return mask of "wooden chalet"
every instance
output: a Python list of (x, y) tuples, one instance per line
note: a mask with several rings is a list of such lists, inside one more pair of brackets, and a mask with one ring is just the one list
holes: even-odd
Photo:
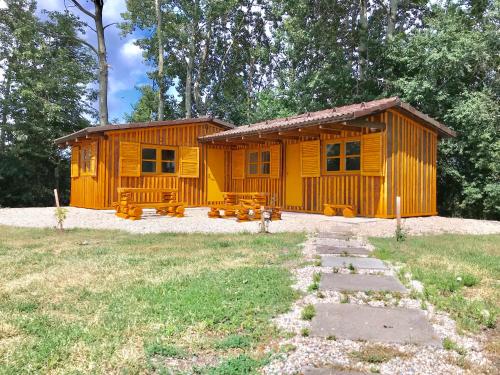
[(358, 104), (350, 105), (237, 127), (213, 118), (204, 118), (90, 127), (56, 140), (57, 145), (71, 147), (71, 206), (98, 209), (109, 209), (118, 197), (117, 188), (178, 189), (178, 199), (190, 206), (206, 206), (223, 200), (222, 192), (265, 192), (269, 202), (287, 211), (321, 213), (325, 204), (350, 204), (358, 216), (390, 218), (394, 217), (396, 196), (401, 196), (402, 216), (436, 215), (436, 169), (437, 145), (440, 137), (454, 137), (455, 132), (395, 97)]

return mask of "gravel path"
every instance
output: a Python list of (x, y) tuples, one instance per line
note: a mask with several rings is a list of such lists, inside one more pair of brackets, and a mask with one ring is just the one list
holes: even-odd
[[(124, 230), (135, 233), (177, 232), (182, 233), (198, 232), (213, 233), (242, 232), (257, 232), (259, 228), (259, 222), (249, 222), (239, 223), (234, 219), (211, 219), (207, 217), (208, 208), (187, 208), (185, 218), (162, 217), (154, 214), (154, 210), (146, 210), (142, 220), (134, 221), (127, 220), (116, 217), (113, 210), (95, 210), (70, 207), (65, 224), (65, 228), (87, 228)], [(354, 232), (364, 236), (394, 236), (395, 221), (386, 219), (364, 218), (359, 217), (350, 219), (338, 216), (332, 217), (316, 214), (284, 212), (282, 221), (275, 221), (270, 224), (270, 232), (297, 231), (315, 232), (334, 230), (338, 228), (351, 228)], [(426, 217), (424, 218), (412, 218), (404, 220), (404, 228), (410, 234), (443, 233), (460, 233), (477, 234), (500, 233), (500, 222), (438, 217)], [(57, 224), (54, 215), (54, 208), (49, 207), (35, 208), (0, 208), (0, 225), (8, 225), (28, 227), (53, 227)]]
[[(262, 373), (268, 375), (299, 374), (310, 368), (318, 368), (332, 367), (338, 370), (355, 370), (363, 373), (435, 375), (440, 374), (495, 374), (495, 368), (483, 353), (483, 347), (486, 343), (485, 335), (465, 336), (457, 333), (455, 322), (445, 313), (436, 310), (432, 305), (427, 303), (423, 311), (421, 301), (412, 297), (391, 293), (367, 293), (361, 292), (345, 294), (333, 291), (312, 291), (308, 288), (313, 282), (314, 273), (333, 272), (318, 264), (316, 250), (316, 239), (312, 237), (304, 244), (303, 251), (305, 259), (312, 264), (295, 270), (296, 282), (293, 287), (301, 293), (302, 297), (295, 303), (290, 311), (275, 318), (273, 322), (278, 328), (287, 333), (285, 338), (269, 347), (269, 351), (279, 348), (279, 352), (269, 364), (263, 368)], [(426, 316), (440, 340), (451, 339), (460, 348), (460, 352), (431, 346), (419, 346), (408, 344), (383, 344), (383, 347), (394, 350), (397, 354), (379, 363), (362, 362), (354, 353), (371, 348), (378, 343), (332, 338), (310, 337), (311, 321), (301, 319), (301, 314), (304, 307), (310, 304), (323, 304), (342, 303), (366, 305), (376, 307), (396, 307), (421, 310)], [(411, 275), (405, 274), (407, 286), (418, 291), (422, 289), (422, 284), (411, 280)], [(391, 267), (378, 274), (395, 275), (399, 269)], [(350, 273), (346, 267), (334, 271), (341, 273)]]

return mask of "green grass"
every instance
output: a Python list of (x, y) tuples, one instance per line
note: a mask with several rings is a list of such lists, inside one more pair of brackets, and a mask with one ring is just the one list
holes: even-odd
[(188, 360), (194, 357), (215, 357), (220, 364), (195, 369), (199, 374), (229, 374), (252, 373), (266, 361), (258, 349), (277, 334), (269, 323), (271, 317), (286, 311), (297, 296), (290, 286), (292, 282), (287, 267), (300, 261), (300, 250), (297, 245), (305, 239), (302, 234), (257, 235), (253, 234), (230, 235), (176, 234), (134, 235), (116, 231), (71, 230), (60, 234), (52, 230), (24, 229), (0, 226), (0, 363), (0, 374), (38, 373), (141, 373), (148, 372), (169, 373), (168, 361), (177, 359)]
[(314, 305), (311, 304), (307, 304), (303, 309), (301, 313), (301, 319), (306, 320), (312, 320), (316, 313), (315, 310)]
[(483, 328), (493, 328), (497, 323), (497, 318), (500, 311), (500, 287), (498, 283), (500, 276), (500, 235), (484, 235), (480, 236), (464, 235), (446, 235), (408, 237), (403, 243), (392, 239), (371, 238), (372, 243), (376, 246), (375, 255), (381, 259), (405, 263), (405, 268), (411, 272), (414, 278), (422, 282), (424, 287), (423, 299), (433, 304), (439, 309), (446, 311), (457, 321), (458, 327), (464, 330), (475, 332)]

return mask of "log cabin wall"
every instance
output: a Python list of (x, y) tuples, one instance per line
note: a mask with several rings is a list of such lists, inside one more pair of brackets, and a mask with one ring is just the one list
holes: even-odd
[(396, 110), (390, 109), (384, 113), (385, 121), (387, 125), (386, 157), (386, 178), (384, 182), (384, 193), (387, 198), (384, 209), (386, 217), (395, 217), (396, 213), (395, 203), (397, 195), (401, 197), (401, 216), (421, 216), (437, 214), (436, 199), (436, 177), (437, 145), (438, 139), (437, 132), (425, 127), (408, 116)]
[[(185, 202), (190, 206), (204, 205), (206, 198), (206, 146), (198, 143), (198, 137), (223, 130), (212, 124), (190, 124), (186, 125), (128, 129), (111, 131), (93, 141), (98, 143), (97, 172), (96, 176), (79, 176), (71, 180), (71, 206), (101, 209), (112, 208), (112, 203), (118, 200), (117, 191), (118, 187), (165, 188), (171, 188), (178, 189), (179, 193), (178, 199)], [(157, 175), (133, 177), (121, 177), (119, 172), (120, 154), (119, 156), (120, 142), (136, 142), (144, 144), (163, 146), (191, 146), (200, 148), (199, 158), (200, 162), (198, 178), (181, 178), (178, 174), (170, 176), (162, 175)], [(74, 143), (73, 148), (79, 144), (86, 144), (92, 141), (86, 141)], [(156, 199), (149, 195), (147, 199)]]

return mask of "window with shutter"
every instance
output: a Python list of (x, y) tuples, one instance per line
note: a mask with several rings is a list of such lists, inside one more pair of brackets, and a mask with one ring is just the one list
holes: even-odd
[(70, 167), (71, 177), (74, 178), (79, 177), (79, 165), (80, 147), (78, 146), (73, 146), (71, 152), (71, 169)]
[(383, 150), (382, 145), (383, 147), (382, 133), (381, 132), (368, 134), (362, 136), (361, 163), (361, 171), (362, 175), (371, 176), (383, 176), (384, 171), (383, 170), (382, 160), (383, 160), (382, 154)]
[(270, 148), (270, 156), (271, 160), (270, 165), (270, 177), (273, 178), (280, 178), (281, 162), (281, 146), (279, 145), (272, 145)]
[(245, 177), (245, 151), (244, 149), (240, 149), (238, 150), (233, 150), (232, 153), (232, 178), (235, 179), (244, 179)]
[(119, 165), (120, 176), (127, 177), (137, 177), (141, 175), (141, 146), (139, 143), (131, 142), (120, 142), (120, 167)]
[(180, 147), (180, 177), (189, 178), (199, 178), (199, 147)]
[(94, 142), (90, 145), (90, 167), (89, 174), (94, 177), (98, 176), (97, 175), (97, 166), (98, 146), (98, 141)]
[(313, 141), (307, 141), (301, 143), (301, 177), (320, 177), (320, 140), (315, 140)]

